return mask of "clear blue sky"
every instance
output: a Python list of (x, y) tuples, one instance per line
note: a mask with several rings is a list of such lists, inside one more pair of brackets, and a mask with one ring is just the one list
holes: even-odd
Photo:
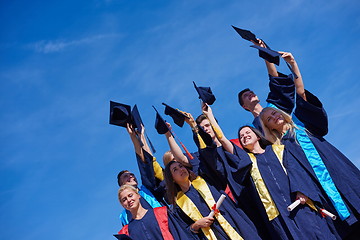
[[(198, 116), (201, 108), (191, 81), (201, 86), (210, 86), (217, 98), (213, 110), (227, 136), (234, 139), (239, 126), (251, 122), (251, 115), (240, 108), (237, 102), (237, 91), (249, 86), (264, 100), (268, 91), (266, 69), (256, 50), (249, 48), (250, 43), (241, 39), (230, 26), (234, 25), (253, 31), (274, 49), (292, 52), (299, 64), (306, 87), (322, 100), (329, 116), (329, 133), (326, 138), (343, 152), (359, 167), (359, 123), (360, 89), (359, 72), (360, 2), (355, 0), (307, 1), (303, 0), (269, 1), (128, 1), (123, 0), (55, 1), (34, 0), (26, 1), (1, 1), (0, 18), (2, 25), (0, 32), (0, 104), (1, 108), (0, 193), (0, 230), (2, 239), (23, 239), (30, 240), (115, 239), (111, 236), (121, 228), (118, 216), (121, 208), (117, 200), (116, 174), (124, 168), (137, 172), (133, 149), (125, 130), (108, 124), (110, 100), (138, 106), (149, 135), (158, 151), (155, 155), (161, 160), (162, 153), (167, 150), (165, 138), (157, 134), (154, 128), (155, 114), (151, 104), (163, 112), (162, 101)], [(174, 130), (191, 151), (196, 150), (188, 127), (180, 128), (174, 125)], [(288, 72), (283, 62), (279, 70)]]

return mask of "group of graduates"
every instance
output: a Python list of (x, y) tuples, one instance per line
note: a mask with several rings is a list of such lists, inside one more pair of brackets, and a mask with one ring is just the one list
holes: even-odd
[[(125, 210), (119, 215), (123, 228), (114, 236), (118, 239), (149, 240), (160, 239), (171, 240), (182, 239), (302, 239), (360, 239), (360, 172), (352, 162), (324, 138), (328, 131), (328, 118), (321, 102), (315, 95), (304, 88), (302, 77), (292, 53), (272, 51), (262, 40), (249, 31), (233, 27), (242, 37), (252, 42), (259, 51), (259, 56), (264, 58), (269, 76), (269, 92), (267, 100), (268, 107), (263, 108), (256, 94), (248, 88), (238, 93), (239, 104), (254, 116), (253, 124), (240, 127), (238, 131), (238, 139), (229, 139), (224, 135), (211, 107), (215, 100), (210, 88), (194, 86), (202, 100), (201, 115), (194, 119), (191, 114), (166, 105), (165, 113), (173, 118), (175, 123), (182, 127), (185, 122), (191, 127), (198, 152), (190, 153), (177, 138), (168, 122), (157, 112), (155, 126), (159, 134), (164, 134), (170, 149), (163, 156), (163, 169), (153, 155), (152, 145), (147, 136), (136, 105), (132, 110), (130, 106), (114, 102), (110, 102), (110, 123), (125, 127), (133, 143), (143, 186), (139, 186), (136, 176), (127, 170), (121, 171), (118, 175), (118, 199)], [(275, 65), (279, 65), (279, 59), (284, 59), (291, 72), (288, 76), (278, 72)]]

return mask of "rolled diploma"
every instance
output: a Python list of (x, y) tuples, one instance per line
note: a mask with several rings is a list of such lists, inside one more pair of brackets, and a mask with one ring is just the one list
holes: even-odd
[[(216, 203), (216, 209), (220, 209), (219, 208), (226, 197), (226, 195), (222, 194)], [(215, 214), (214, 210), (211, 210), (211, 211), (208, 216), (209, 217), (213, 217)]]
[(299, 199), (295, 201), (286, 208), (288, 209), (286, 210), (291, 211), (295, 208), (300, 204), (300, 200)]
[(327, 216), (329, 216), (332, 220), (336, 220), (337, 217), (333, 214), (324, 209), (321, 209), (321, 212)]

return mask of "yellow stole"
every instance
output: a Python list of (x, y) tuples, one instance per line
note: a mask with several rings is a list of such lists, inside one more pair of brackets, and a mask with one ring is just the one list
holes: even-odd
[[(286, 168), (284, 167), (283, 163), (283, 159), (284, 145), (281, 145), (273, 144), (272, 147), (273, 150), (278, 159), (286, 174), (287, 174)], [(311, 208), (316, 211), (318, 211), (314, 204), (312, 200), (308, 198), (306, 202), (307, 205)]]
[(273, 200), (272, 199), (270, 194), (263, 180), (260, 172), (258, 168), (257, 161), (256, 157), (252, 153), (248, 153), (253, 164), (250, 173), (255, 185), (256, 189), (258, 193), (262, 203), (266, 211), (269, 221), (273, 220), (275, 218), (279, 215), (279, 212)]
[[(194, 203), (181, 191), (177, 195), (176, 202), (178, 206), (182, 209), (184, 213), (190, 217), (194, 222), (202, 218), (203, 217), (199, 211)], [(199, 176), (192, 182), (193, 187), (199, 192), (201, 196), (205, 201), (210, 210), (216, 203), (206, 182)], [(237, 239), (241, 240), (243, 239), (220, 213), (216, 213), (215, 216), (222, 228), (229, 237), (230, 239), (237, 240)], [(204, 234), (208, 239), (213, 240), (217, 239), (214, 233), (209, 226), (206, 228), (200, 228)]]
[(155, 177), (156, 178), (160, 180), (161, 181), (165, 180), (164, 179), (163, 170), (162, 168), (156, 160), (155, 156), (154, 158), (153, 156), (153, 166)]
[(285, 173), (287, 174), (287, 171), (283, 164), (283, 157), (284, 145), (273, 144), (272, 147), (273, 151), (277, 157)]

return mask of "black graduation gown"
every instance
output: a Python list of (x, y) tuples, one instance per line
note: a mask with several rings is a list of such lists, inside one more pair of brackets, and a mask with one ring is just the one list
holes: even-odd
[[(243, 211), (235, 206), (232, 200), (227, 197), (224, 201), (220, 207), (220, 211), (223, 216), (236, 231), (245, 239), (261, 239), (259, 236), (255, 227), (251, 221)], [(206, 203), (203, 198), (197, 190), (191, 185), (189, 189), (185, 194), (195, 204), (202, 216), (207, 216), (211, 211)], [(224, 231), (215, 216), (215, 220), (210, 227), (212, 229), (219, 240), (222, 239), (231, 240)], [(184, 220), (184, 222), (188, 224), (188, 228), (190, 228), (190, 225), (194, 223), (193, 220), (184, 213), (179, 206), (176, 206), (175, 210), (179, 217)], [(215, 201), (216, 201), (220, 198), (221, 194), (226, 194), (222, 191), (219, 191), (214, 187), (208, 184), (207, 184)], [(207, 239), (205, 235), (201, 231), (198, 235), (200, 239)]]
[[(351, 225), (359, 221), (360, 217), (360, 171), (352, 162), (337, 149), (323, 138), (328, 132), (328, 122), (327, 115), (319, 99), (308, 91), (306, 91), (307, 102), (297, 95), (295, 113), (294, 114), (304, 125), (307, 131), (307, 135), (315, 147), (327, 169), (335, 185), (342, 197), (351, 215), (345, 220), (348, 225)], [(307, 159), (303, 149), (295, 139), (295, 137), (288, 132), (281, 140), (285, 147), (285, 151), (288, 156), (294, 158), (306, 171), (311, 177), (313, 181), (317, 184), (319, 189), (322, 189), (313, 169)], [(326, 200), (323, 203), (329, 211), (335, 214), (337, 213), (324, 192), (323, 194)], [(339, 230), (341, 233), (347, 227), (338, 219), (335, 223)]]
[[(139, 191), (143, 190), (151, 194), (147, 194), (152, 200), (154, 202), (158, 202), (159, 204), (155, 204), (157, 208), (162, 205), (166, 205), (166, 201), (163, 199), (166, 193), (165, 188), (165, 182), (158, 179), (155, 176), (153, 165), (153, 156), (144, 150), (145, 163), (139, 158), (141, 157), (136, 154), (137, 163), (141, 178), (142, 184)], [(122, 213), (120, 217), (123, 225), (132, 220), (131, 212), (125, 209), (125, 213)], [(148, 202), (143, 196), (140, 200), (142, 206), (146, 209), (153, 208), (152, 204)], [(127, 220), (126, 222), (125, 217)]]
[(142, 161), (140, 157), (136, 153), (136, 157), (139, 170), (141, 178), (142, 184), (144, 186), (151, 191), (151, 192), (155, 197), (162, 205), (166, 205), (166, 202), (164, 201), (164, 197), (166, 194), (165, 186), (165, 182), (160, 180), (155, 177), (155, 174), (153, 164), (153, 156), (147, 152), (143, 150), (145, 161), (145, 162)]
[[(158, 240), (164, 239), (160, 229), (165, 227), (164, 224), (161, 228), (155, 216), (154, 209), (148, 209), (148, 211), (141, 220), (132, 219), (128, 225), (128, 232), (131, 239), (136, 240), (149, 240), (160, 239)], [(174, 240), (195, 239), (199, 239), (192, 232), (185, 231), (181, 224), (185, 224), (183, 222), (169, 211), (167, 211), (168, 228)], [(160, 223), (163, 224), (163, 222)]]

